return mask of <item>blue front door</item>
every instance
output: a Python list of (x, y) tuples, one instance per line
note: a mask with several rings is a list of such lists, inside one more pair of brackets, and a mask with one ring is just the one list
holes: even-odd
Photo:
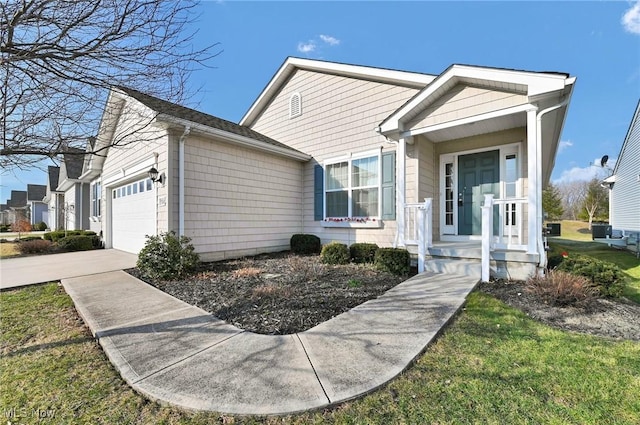
[(494, 194), (495, 199), (499, 197), (500, 178), (499, 150), (458, 156), (458, 235), (481, 235), (481, 207), (485, 194)]

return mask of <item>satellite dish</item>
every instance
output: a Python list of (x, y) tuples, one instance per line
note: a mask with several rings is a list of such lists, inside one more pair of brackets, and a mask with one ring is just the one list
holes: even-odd
[(600, 163), (601, 167), (606, 167), (606, 165), (608, 161), (609, 158), (608, 155), (605, 155), (601, 158)]

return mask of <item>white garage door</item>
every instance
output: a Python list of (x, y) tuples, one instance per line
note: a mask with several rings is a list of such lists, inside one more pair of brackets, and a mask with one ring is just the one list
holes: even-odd
[(112, 242), (113, 248), (137, 254), (144, 246), (146, 240), (144, 235), (154, 235), (156, 231), (155, 191), (149, 178), (124, 185), (113, 190), (112, 197)]

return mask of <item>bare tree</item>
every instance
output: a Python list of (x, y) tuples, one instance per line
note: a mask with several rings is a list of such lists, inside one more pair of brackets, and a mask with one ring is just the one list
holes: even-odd
[(572, 181), (568, 182), (557, 183), (556, 187), (560, 195), (564, 212), (564, 218), (574, 220), (578, 220), (583, 204), (584, 199), (587, 191), (588, 182), (584, 181)]
[[(85, 148), (87, 139), (98, 132), (98, 124), (103, 113), (109, 89), (114, 86), (131, 87), (148, 94), (177, 103), (183, 103), (188, 95), (186, 81), (193, 70), (206, 65), (217, 53), (217, 44), (194, 49), (192, 26), (196, 0), (3, 0), (0, 4), (0, 76), (2, 145), (0, 149), (0, 165), (5, 169), (26, 168), (46, 157), (55, 157), (71, 147)], [(113, 144), (123, 142), (114, 138)]]

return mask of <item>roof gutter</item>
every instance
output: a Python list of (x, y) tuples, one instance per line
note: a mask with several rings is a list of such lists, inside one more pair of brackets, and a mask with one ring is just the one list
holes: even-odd
[(195, 131), (222, 139), (224, 141), (247, 147), (264, 151), (277, 155), (286, 157), (304, 162), (311, 160), (311, 156), (294, 150), (281, 147), (240, 135), (182, 119), (163, 114), (157, 116), (157, 121), (168, 122), (191, 128), (191, 132)]

